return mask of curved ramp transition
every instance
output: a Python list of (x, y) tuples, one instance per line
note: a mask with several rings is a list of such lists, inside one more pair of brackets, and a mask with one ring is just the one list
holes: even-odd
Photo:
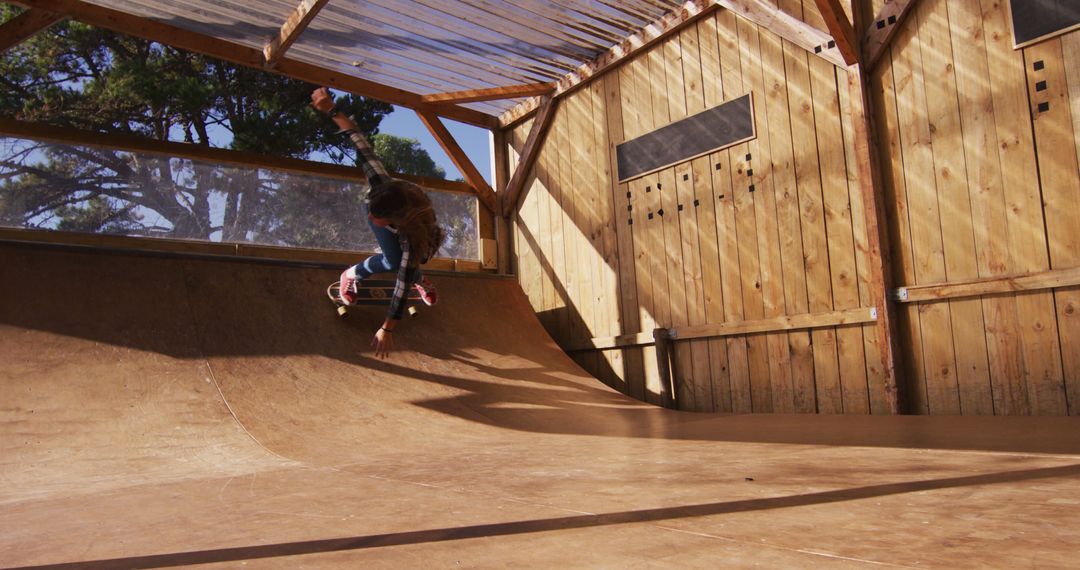
[(924, 417), (714, 416), (667, 411), (630, 400), (589, 377), (558, 349), (542, 329), (515, 281), (495, 278), (437, 275), (442, 302), (401, 323), (397, 350), (387, 361), (373, 358), (368, 343), (383, 314), (377, 307), (341, 321), (323, 292), (337, 272), (326, 268), (0, 243), (0, 522), (0, 567), (115, 568), (179, 566), (312, 568), (491, 567), (729, 567), (1034, 565), (1048, 568), (1075, 563), (1071, 546), (1080, 543), (1075, 497), (1080, 496), (1080, 428), (1075, 418), (940, 418)]

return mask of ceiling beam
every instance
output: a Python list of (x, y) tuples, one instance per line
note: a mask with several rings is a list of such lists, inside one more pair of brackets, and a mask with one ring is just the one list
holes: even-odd
[(64, 18), (62, 15), (39, 9), (33, 8), (22, 13), (0, 26), (0, 54), (41, 32)]
[(906, 15), (910, 13), (915, 4), (915, 0), (892, 0), (884, 5), (881, 10), (875, 17), (868, 27), (864, 35), (862, 48), (863, 52), (863, 64), (868, 70), (873, 68), (898, 30)]
[(508, 217), (516, 206), (518, 197), (523, 190), (528, 174), (532, 169), (537, 159), (545, 137), (550, 128), (556, 105), (556, 101), (551, 94), (542, 97), (535, 119), (525, 143), (517, 166), (506, 188), (499, 196), (500, 208), (499, 213), (504, 217)]
[[(257, 69), (264, 68), (265, 59), (261, 50), (230, 42), (139, 16), (78, 0), (13, 0), (17, 4), (32, 8), (39, 8), (75, 19), (97, 27), (107, 29)], [(272, 71), (289, 77), (367, 97), (489, 129), (499, 127), (497, 118), (471, 109), (450, 105), (434, 105), (423, 103), (421, 95), (284, 57)]]
[(302, 0), (299, 5), (295, 8), (281, 28), (278, 34), (265, 45), (263, 51), (267, 68), (274, 68), (289, 48), (303, 32), (309, 24), (329, 0)]
[(855, 34), (854, 29), (846, 13), (840, 4), (839, 0), (816, 0), (819, 11), (833, 37), (836, 46), (845, 62), (849, 66), (858, 63), (860, 58), (860, 52), (858, 48), (858, 39)]
[(517, 98), (544, 94), (552, 91), (555, 87), (555, 83), (533, 83), (476, 90), (470, 90), (424, 95), (421, 99), (427, 103), (459, 103)]
[(417, 110), (416, 113), (461, 173), (467, 182), (474, 190), (480, 202), (492, 212), (496, 212), (496, 197), (494, 191), (466, 154), (457, 143), (453, 136), (437, 116), (431, 113)]

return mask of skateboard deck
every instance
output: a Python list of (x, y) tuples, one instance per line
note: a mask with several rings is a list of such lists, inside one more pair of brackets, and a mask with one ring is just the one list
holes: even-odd
[[(397, 282), (392, 280), (373, 280), (369, 279), (356, 282), (355, 286), (356, 300), (347, 305), (341, 301), (339, 293), (340, 289), (339, 281), (332, 282), (327, 289), (327, 294), (331, 301), (336, 305), (339, 316), (343, 317), (347, 316), (349, 307), (372, 306), (388, 306), (392, 297)], [(416, 304), (422, 302), (418, 292), (413, 287), (409, 287), (406, 296), (407, 311), (410, 316), (417, 314)]]

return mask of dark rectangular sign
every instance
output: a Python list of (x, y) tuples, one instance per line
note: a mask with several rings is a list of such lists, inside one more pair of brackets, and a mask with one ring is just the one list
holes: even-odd
[(664, 168), (685, 161), (756, 138), (752, 95), (748, 94), (673, 123), (618, 145), (616, 149), (619, 182), (624, 182)]
[(1013, 28), (1015, 48), (1025, 47), (1040, 40), (1072, 30), (1080, 26), (1080, 0), (1010, 0), (1010, 12)]

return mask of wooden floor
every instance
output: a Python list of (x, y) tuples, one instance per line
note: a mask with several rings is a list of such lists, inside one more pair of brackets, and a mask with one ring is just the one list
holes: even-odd
[(0, 558), (1, 567), (146, 568), (200, 564), (210, 568), (458, 568), (525, 567), (615, 568), (996, 567), (1075, 568), (1080, 525), (1080, 418), (759, 415), (725, 416), (666, 411), (630, 400), (588, 377), (547, 338), (517, 284), (510, 280), (435, 276), (443, 301), (401, 325), (398, 351), (386, 362), (374, 359), (367, 345), (382, 316), (378, 308), (339, 321), (323, 290), (337, 273), (329, 269), (0, 245)]

